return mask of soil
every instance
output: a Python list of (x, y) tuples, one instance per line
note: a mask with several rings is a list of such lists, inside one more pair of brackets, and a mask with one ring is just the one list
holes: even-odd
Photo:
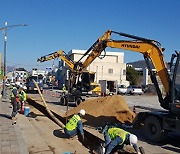
[(114, 95), (110, 96), (102, 97), (94, 99), (89, 99), (83, 102), (78, 106), (70, 110), (64, 115), (63, 114), (64, 118), (66, 116), (70, 118), (73, 114), (77, 114), (80, 110), (80, 109), (84, 109), (86, 111), (86, 115), (83, 117), (82, 118), (84, 124), (87, 125), (95, 127), (98, 127), (104, 125), (106, 122), (111, 123), (119, 123), (117, 122), (126, 123), (132, 123), (132, 122), (135, 117), (135, 113), (130, 110), (126, 102), (122, 96), (118, 95)]

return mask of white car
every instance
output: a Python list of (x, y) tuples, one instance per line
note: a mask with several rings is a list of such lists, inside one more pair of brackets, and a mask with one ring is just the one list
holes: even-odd
[(118, 94), (126, 94), (127, 93), (127, 89), (126, 85), (119, 85), (117, 91)]
[(132, 95), (136, 94), (141, 95), (143, 94), (143, 91), (141, 86), (131, 85), (127, 87), (127, 94), (131, 94)]

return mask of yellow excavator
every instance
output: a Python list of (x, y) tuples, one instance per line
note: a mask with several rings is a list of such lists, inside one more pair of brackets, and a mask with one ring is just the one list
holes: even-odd
[[(154, 142), (158, 142), (162, 139), (164, 135), (171, 131), (180, 132), (180, 68), (179, 70), (180, 53), (176, 51), (172, 54), (171, 61), (169, 65), (169, 69), (167, 69), (166, 63), (164, 59), (163, 52), (165, 49), (161, 47), (161, 44), (157, 41), (141, 37), (119, 32), (111, 31), (113, 30), (108, 30), (99, 38), (97, 40), (85, 53), (75, 65), (74, 70), (78, 73), (82, 72), (98, 57), (103, 53), (107, 47), (113, 48), (117, 48), (141, 53), (143, 55), (150, 73), (151, 79), (155, 86), (161, 107), (164, 109), (162, 110), (151, 110), (151, 112), (140, 112), (135, 119), (134, 124), (140, 126), (144, 125), (145, 134), (148, 139)], [(166, 93), (164, 97), (159, 87), (156, 77), (156, 73), (153, 72), (150, 66), (151, 62), (153, 64), (160, 79)], [(114, 40), (111, 38), (112, 34), (121, 36), (128, 39), (126, 40), (122, 39)], [(81, 61), (86, 55), (87, 57), (83, 63)]]
[[(70, 93), (69, 97), (69, 101), (71, 102), (75, 102), (76, 105), (78, 105), (83, 101), (85, 100), (87, 95), (90, 96), (98, 96), (101, 92), (101, 87), (99, 83), (94, 82), (95, 76), (95, 72), (88, 71), (84, 69), (82, 72), (76, 71), (76, 63), (63, 51), (65, 50), (59, 50), (59, 51), (43, 56), (37, 59), (37, 62), (43, 62), (58, 58), (59, 58), (63, 61), (68, 65), (70, 69), (69, 76), (70, 80), (69, 84), (69, 93)], [(67, 95), (63, 97), (66, 97), (65, 99), (63, 98), (60, 99), (60, 102), (65, 105), (67, 104), (67, 99)]]

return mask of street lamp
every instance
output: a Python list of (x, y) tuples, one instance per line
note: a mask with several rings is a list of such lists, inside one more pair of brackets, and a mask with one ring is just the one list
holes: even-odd
[(25, 24), (20, 24), (7, 26), (7, 22), (5, 22), (5, 26), (1, 28), (0, 29), (3, 33), (4, 35), (4, 69), (3, 73), (4, 71), (3, 82), (3, 91), (2, 96), (5, 100), (6, 98), (6, 89), (5, 85), (6, 77), (6, 51), (7, 37), (7, 31), (12, 28), (20, 26), (28, 26)]

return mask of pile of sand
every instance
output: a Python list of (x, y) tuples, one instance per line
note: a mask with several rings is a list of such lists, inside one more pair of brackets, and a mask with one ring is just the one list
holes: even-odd
[[(126, 102), (122, 96), (118, 95), (112, 95), (114, 96), (110, 96), (93, 99), (89, 99), (83, 102), (78, 106), (72, 109), (67, 112), (67, 116), (70, 117), (74, 114), (79, 112), (81, 110), (79, 109), (84, 109), (86, 111), (86, 115), (83, 118), (83, 120), (84, 124), (96, 127), (104, 125), (105, 122), (114, 123), (118, 122), (127, 123), (125, 122), (131, 123), (135, 117), (135, 113), (130, 110), (126, 103)], [(64, 117), (66, 116), (65, 114)]]

